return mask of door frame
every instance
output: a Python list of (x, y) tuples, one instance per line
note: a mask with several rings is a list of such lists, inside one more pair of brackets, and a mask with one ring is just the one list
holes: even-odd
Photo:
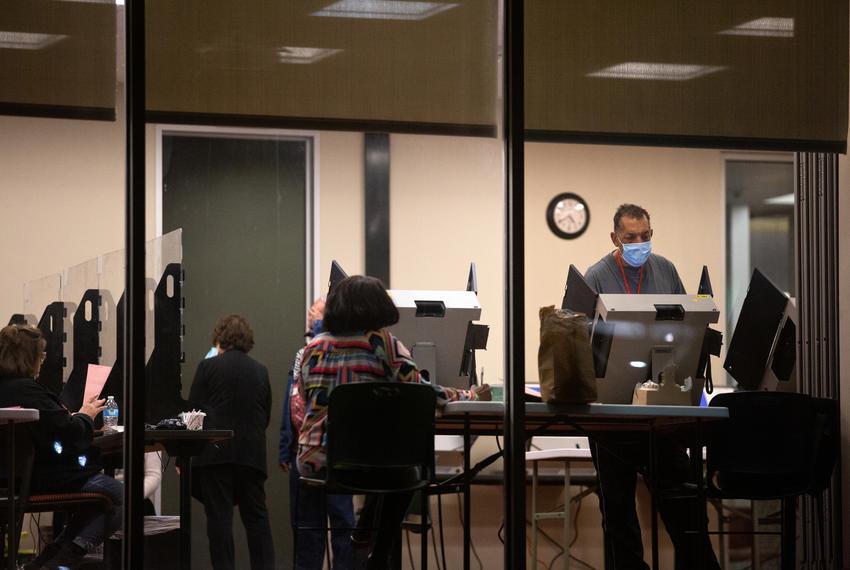
[(162, 237), (163, 223), (163, 200), (162, 191), (163, 162), (162, 157), (163, 137), (167, 135), (198, 136), (229, 138), (302, 141), (306, 143), (305, 204), (305, 295), (304, 304), (306, 309), (323, 289), (320, 284), (320, 191), (319, 168), (319, 132), (315, 131), (187, 125), (157, 124), (155, 128), (155, 151), (154, 178), (155, 182), (154, 201), (154, 237)]

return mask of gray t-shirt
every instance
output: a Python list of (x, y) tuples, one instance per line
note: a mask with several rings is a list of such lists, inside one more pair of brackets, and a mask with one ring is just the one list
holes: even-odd
[(676, 269), (672, 262), (659, 255), (651, 254), (644, 265), (642, 279), (640, 268), (631, 267), (627, 263), (623, 263), (623, 272), (612, 251), (591, 267), (585, 273), (585, 278), (588, 283), (597, 293), (610, 294), (625, 294), (629, 292), (626, 288), (623, 276), (624, 271), (632, 293), (638, 293), (638, 282), (640, 278), (640, 294), (685, 294), (686, 292)]

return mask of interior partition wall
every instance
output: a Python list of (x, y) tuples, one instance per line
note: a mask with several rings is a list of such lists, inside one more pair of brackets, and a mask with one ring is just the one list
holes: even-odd
[[(796, 218), (798, 272), (797, 281), (799, 317), (797, 367), (800, 392), (814, 396), (839, 400), (841, 388), (839, 382), (838, 321), (840, 300), (838, 296), (838, 269), (841, 252), (838, 240), (838, 156), (830, 153), (798, 153), (795, 160), (797, 207)], [(836, 568), (842, 566), (842, 527), (841, 496), (843, 476), (839, 459), (831, 484), (822, 497), (803, 496), (800, 500), (798, 568)]]

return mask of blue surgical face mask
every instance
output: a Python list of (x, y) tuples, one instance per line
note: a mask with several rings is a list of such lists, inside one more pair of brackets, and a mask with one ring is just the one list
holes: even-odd
[(647, 242), (635, 243), (631, 243), (623, 244), (621, 241), (622, 249), (622, 256), (624, 261), (629, 265), (633, 267), (640, 267), (644, 265), (651, 253), (652, 248), (651, 241), (645, 241)]
[(323, 332), (323, 319), (317, 319), (313, 321), (312, 329), (311, 331), (314, 337), (315, 336), (316, 336)]

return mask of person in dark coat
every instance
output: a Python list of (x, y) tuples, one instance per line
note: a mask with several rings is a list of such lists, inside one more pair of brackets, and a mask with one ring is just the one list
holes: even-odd
[(0, 330), (0, 407), (20, 407), (38, 409), (41, 415), (36, 423), (26, 425), (32, 435), (35, 455), (31, 483), (32, 493), (88, 492), (102, 494), (112, 499), (113, 509), (104, 524), (103, 514), (96, 511), (77, 511), (70, 518), (61, 534), (32, 561), (23, 567), (28, 570), (66, 568), (77, 568), (87, 552), (101, 544), (105, 538), (121, 526), (123, 506), (123, 484), (101, 473), (99, 449), (91, 446), (94, 434), (93, 420), (104, 408), (105, 400), (92, 397), (75, 413), (69, 412), (59, 401), (56, 395), (37, 380), (45, 354), (46, 343), (39, 329), (30, 325), (9, 325)]
[(233, 429), (233, 439), (209, 446), (193, 463), (200, 495), (205, 508), (211, 560), (214, 570), (231, 570), (235, 568), (233, 533), (233, 508), (237, 506), (247, 537), (252, 570), (269, 570), (274, 568), (274, 552), (264, 487), (267, 476), (265, 433), (270, 420), (271, 392), (268, 369), (247, 355), (254, 345), (253, 333), (246, 319), (238, 315), (228, 315), (219, 320), (212, 334), (212, 341), (219, 355), (203, 360), (198, 366), (190, 393), (190, 401), (199, 405), (206, 414), (204, 425), (206, 429)]

